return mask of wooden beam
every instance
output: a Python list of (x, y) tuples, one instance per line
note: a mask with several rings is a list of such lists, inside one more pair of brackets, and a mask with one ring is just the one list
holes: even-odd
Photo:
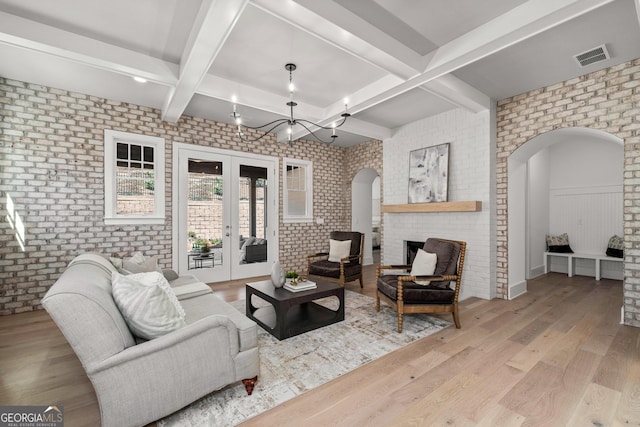
[(381, 205), (381, 213), (420, 213), (443, 212), (477, 212), (482, 210), (482, 201), (458, 201), (456, 202), (445, 202), (423, 203), (400, 204), (386, 205)]

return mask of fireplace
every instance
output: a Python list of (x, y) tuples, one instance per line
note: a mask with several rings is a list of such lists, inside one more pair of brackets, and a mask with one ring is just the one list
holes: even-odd
[(414, 259), (419, 249), (423, 249), (425, 242), (423, 241), (405, 241), (405, 257), (407, 265), (412, 265)]

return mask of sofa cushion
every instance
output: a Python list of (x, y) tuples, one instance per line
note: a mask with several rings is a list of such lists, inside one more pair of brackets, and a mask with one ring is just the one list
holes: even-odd
[[(405, 304), (449, 304), (453, 303), (455, 295), (455, 291), (448, 286), (449, 282), (434, 282), (427, 286), (419, 285), (414, 282), (403, 282), (403, 300)], [(398, 276), (394, 275), (384, 275), (379, 278), (377, 284), (378, 290), (391, 299), (397, 301)]]
[(128, 275), (123, 275), (114, 271), (112, 278), (112, 289), (113, 297), (127, 324), (134, 335), (147, 339), (153, 339), (178, 329), (185, 325), (185, 313), (169, 284), (161, 273), (157, 272), (140, 273)]
[[(340, 264), (326, 260), (321, 260), (311, 263), (309, 266), (309, 274), (327, 277), (340, 278)], [(355, 264), (344, 264), (345, 277), (349, 277), (360, 274), (362, 270), (362, 266), (359, 264)]]
[(425, 243), (423, 250), (430, 253), (435, 253), (437, 256), (437, 262), (434, 275), (457, 275), (457, 264), (460, 252), (460, 245), (454, 242), (437, 239), (433, 238), (429, 238)]
[(235, 324), (238, 330), (239, 346), (239, 350), (242, 351), (257, 347), (257, 325), (241, 312), (212, 293), (181, 301), (186, 314), (185, 320), (187, 324), (191, 324), (211, 315), (221, 315), (229, 317), (231, 321)]

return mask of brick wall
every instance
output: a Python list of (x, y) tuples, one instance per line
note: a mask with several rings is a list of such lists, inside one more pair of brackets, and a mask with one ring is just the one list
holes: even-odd
[(497, 111), (497, 218), (498, 224), (497, 245), (498, 295), (506, 297), (508, 282), (508, 208), (507, 193), (508, 183), (507, 158), (519, 147), (537, 135), (556, 129), (572, 127), (583, 127), (597, 129), (607, 132), (623, 140), (625, 153), (624, 176), (624, 229), (625, 249), (624, 294), (625, 324), (640, 326), (640, 236), (640, 197), (637, 189), (640, 182), (640, 59), (632, 61), (499, 101)]
[[(306, 255), (325, 245), (329, 231), (344, 227), (349, 214), (344, 204), (343, 192), (346, 180), (343, 167), (345, 149), (308, 141), (299, 141), (292, 145), (277, 143), (273, 137), (258, 143), (239, 142), (235, 140), (233, 126), (203, 119), (183, 116), (177, 124), (161, 122), (159, 110), (28, 83), (0, 78), (0, 178), (0, 197), (3, 202), (0, 216), (0, 315), (40, 309), (40, 299), (59, 276), (71, 259), (81, 252), (98, 251), (110, 254), (141, 250), (150, 255), (157, 255), (163, 267), (171, 266), (172, 224), (172, 150), (174, 142), (186, 143), (272, 156), (277, 158), (288, 157), (314, 161), (314, 215), (326, 219), (324, 224), (280, 224), (280, 260), (284, 268), (301, 270), (305, 267)], [(166, 220), (164, 225), (104, 226), (103, 129), (137, 133), (166, 138)], [(10, 196), (26, 227), (26, 246), (22, 251), (6, 218), (5, 196)]]
[(491, 195), (492, 157), (490, 127), (491, 113), (487, 111), (475, 114), (460, 109), (456, 109), (414, 122), (398, 129), (393, 137), (384, 141), (383, 147), (384, 169), (384, 199), (386, 204), (403, 204), (408, 202), (409, 153), (413, 150), (450, 142), (448, 194), (448, 201), (482, 201), (482, 212), (404, 213), (383, 214), (385, 224), (383, 262), (387, 264), (404, 264), (404, 241), (424, 241), (429, 237), (438, 237), (466, 241), (468, 245), (464, 268), (461, 292), (461, 299), (473, 296), (488, 298), (494, 297), (495, 252), (491, 251), (493, 228), (492, 208), (494, 201)]

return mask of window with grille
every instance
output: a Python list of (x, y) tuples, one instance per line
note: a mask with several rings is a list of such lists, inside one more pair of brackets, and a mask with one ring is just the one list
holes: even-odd
[(137, 224), (141, 223), (156, 224), (164, 224), (164, 139), (129, 133), (105, 130), (105, 224)]
[(312, 181), (313, 177), (312, 162), (285, 158), (283, 162), (283, 167), (284, 209), (283, 221), (288, 222), (311, 222), (313, 219), (313, 204)]

